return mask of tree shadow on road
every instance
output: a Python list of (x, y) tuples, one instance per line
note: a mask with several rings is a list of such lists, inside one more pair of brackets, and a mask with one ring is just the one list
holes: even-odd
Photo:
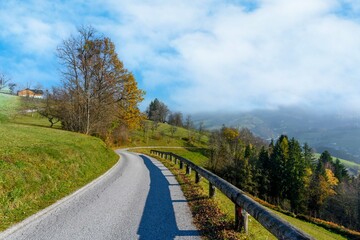
[(151, 178), (150, 188), (145, 205), (144, 211), (141, 220), (138, 231), (139, 239), (174, 239), (177, 237), (192, 238), (190, 237), (200, 236), (198, 231), (194, 229), (186, 230), (180, 230), (177, 224), (173, 204), (182, 203), (177, 200), (172, 200), (170, 190), (171, 185), (166, 178), (159, 167), (158, 167), (147, 157), (142, 155), (140, 156), (143, 160), (150, 173), (150, 180)]

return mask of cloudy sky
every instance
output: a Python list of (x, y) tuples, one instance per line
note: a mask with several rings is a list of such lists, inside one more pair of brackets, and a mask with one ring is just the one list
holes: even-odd
[(55, 1), (47, 0), (5, 0), (0, 2), (0, 71), (10, 76), (21, 87), (41, 85), (47, 87), (59, 84), (58, 62), (55, 55), (57, 46), (72, 34), (76, 34), (77, 27), (83, 25), (91, 25), (106, 36), (110, 37), (115, 44), (120, 58), (128, 69), (134, 73), (141, 88), (147, 92), (142, 109), (156, 97), (165, 102), (173, 110), (178, 110), (188, 113), (223, 110), (232, 111), (259, 109), (275, 109), (279, 107), (298, 106), (315, 110), (360, 112), (360, 0), (354, 0), (218, 0), (147, 0), (70, 0)]

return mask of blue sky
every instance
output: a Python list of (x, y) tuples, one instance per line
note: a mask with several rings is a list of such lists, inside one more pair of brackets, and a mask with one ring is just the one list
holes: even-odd
[(56, 48), (63, 40), (76, 33), (76, 27), (83, 25), (91, 25), (106, 36), (110, 37), (115, 44), (120, 58), (128, 69), (134, 73), (139, 83), (139, 87), (147, 92), (145, 99), (141, 106), (142, 110), (156, 97), (165, 102), (172, 110), (190, 113), (209, 111), (245, 111), (255, 109), (275, 109), (280, 107), (299, 106), (317, 111), (344, 112), (360, 112), (360, 0), (260, 0), (256, 1), (244, 0), (210, 1), (200, 0), (159, 0), (147, 1), (133, 0), (49, 1), (42, 0), (16, 1), (8, 0), (0, 2), (0, 71), (8, 75), (21, 87), (41, 85), (47, 87), (60, 84), (59, 66), (56, 57)]

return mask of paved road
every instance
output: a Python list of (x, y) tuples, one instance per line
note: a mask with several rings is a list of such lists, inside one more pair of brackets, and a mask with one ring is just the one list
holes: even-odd
[(121, 157), (120, 161), (106, 176), (65, 200), (59, 204), (55, 205), (15, 227), (0, 234), (0, 239), (22, 239), (27, 240), (54, 239), (200, 239), (199, 234), (192, 222), (191, 213), (178, 183), (170, 172), (158, 161), (149, 157), (123, 151), (118, 151)]

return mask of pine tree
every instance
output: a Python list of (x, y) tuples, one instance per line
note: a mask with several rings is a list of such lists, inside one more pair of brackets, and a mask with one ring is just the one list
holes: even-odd
[(333, 163), (334, 170), (334, 174), (337, 179), (341, 182), (345, 181), (343, 180), (348, 180), (350, 178), (347, 170), (343, 164), (342, 164), (338, 158), (337, 158), (334, 164)]
[(290, 200), (291, 210), (296, 213), (300, 210), (302, 210), (305, 208), (306, 198), (306, 188), (305, 190), (306, 182), (306, 160), (302, 155), (301, 148), (299, 142), (292, 138), (289, 143), (289, 159), (287, 163), (286, 179), (284, 179), (287, 183), (287, 198)]
[(289, 146), (288, 137), (285, 135), (281, 135), (277, 141), (273, 149), (270, 159), (271, 163), (270, 172), (269, 177), (270, 175), (270, 195), (273, 199), (273, 203), (278, 204), (284, 199), (286, 192), (287, 184), (284, 179), (286, 179), (286, 165), (289, 158)]
[(265, 150), (265, 147), (262, 147), (260, 151), (257, 163), (256, 170), (256, 180), (258, 188), (258, 193), (259, 197), (266, 200), (269, 194), (269, 173), (270, 165), (269, 154), (267, 150)]

